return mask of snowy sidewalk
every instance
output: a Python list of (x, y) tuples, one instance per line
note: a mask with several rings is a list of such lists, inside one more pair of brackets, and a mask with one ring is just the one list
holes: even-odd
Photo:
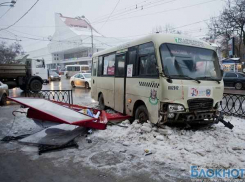
[(148, 156), (141, 155), (145, 150), (149, 150), (152, 154), (151, 162), (158, 161), (178, 168), (183, 171), (189, 171), (192, 164), (201, 168), (216, 168), (220, 169), (235, 168), (244, 168), (245, 164), (245, 120), (243, 119), (232, 117), (226, 117), (225, 120), (231, 122), (234, 126), (233, 130), (226, 128), (221, 123), (202, 130), (195, 131), (187, 130), (181, 130), (177, 128), (171, 128), (166, 126), (165, 129), (158, 129), (154, 127), (152, 129), (151, 124), (147, 123), (142, 126), (142, 125), (135, 122), (131, 125), (124, 122), (129, 128), (125, 128), (117, 126), (108, 126), (107, 130), (103, 131), (96, 131), (93, 135), (93, 137), (100, 137), (106, 140), (121, 143), (122, 146), (126, 146), (127, 151), (132, 151), (144, 160), (148, 160)]

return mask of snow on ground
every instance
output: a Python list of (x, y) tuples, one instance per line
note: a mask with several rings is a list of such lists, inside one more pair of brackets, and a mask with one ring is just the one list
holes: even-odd
[[(196, 130), (189, 130), (173, 127), (158, 128), (149, 123), (140, 124), (135, 121), (132, 125), (127, 120), (122, 122), (121, 124), (109, 125), (106, 130), (95, 130), (86, 138), (83, 136), (76, 138), (79, 148), (77, 149), (68, 149), (55, 152), (46, 153), (40, 156), (37, 154), (37, 148), (32, 146), (20, 145), (14, 142), (3, 144), (2, 152), (13, 151), (17, 150), (30, 156), (30, 160), (38, 160), (44, 158), (48, 158), (52, 160), (56, 166), (65, 165), (69, 162), (73, 162), (74, 166), (84, 165), (93, 169), (97, 169), (113, 173), (123, 177), (134, 174), (142, 174), (146, 173), (151, 174), (151, 178), (160, 181), (168, 180), (175, 181), (190, 177), (190, 165), (198, 166), (201, 168), (237, 168), (242, 169), (245, 165), (245, 120), (234, 117), (226, 117), (225, 120), (231, 122), (234, 126), (233, 130), (227, 129), (224, 125), (220, 123), (207, 128), (200, 128)], [(3, 135), (12, 134), (17, 135), (29, 133), (34, 133), (42, 129), (33, 122), (33, 120), (26, 118), (25, 114), (16, 113), (15, 121), (10, 121), (6, 127), (12, 130), (2, 133)], [(90, 138), (92, 143), (87, 142)]]
[[(189, 170), (191, 165), (194, 165), (203, 168), (243, 168), (245, 164), (245, 120), (234, 117), (226, 117), (225, 120), (231, 122), (234, 126), (233, 130), (224, 127), (224, 125), (220, 123), (207, 128), (195, 131), (189, 130), (182, 130), (178, 128), (171, 128), (166, 126), (164, 129), (154, 127), (149, 123), (139, 124), (136, 120), (131, 126), (128, 121), (124, 121), (122, 124), (128, 126), (127, 128), (115, 125), (113, 126), (108, 126), (105, 131), (96, 131), (93, 135), (93, 137), (100, 137), (109, 141), (119, 142), (129, 150), (137, 150), (140, 154), (145, 150), (153, 153), (153, 160), (163, 162), (181, 169), (182, 170)], [(142, 156), (142, 158), (147, 158), (147, 156)]]

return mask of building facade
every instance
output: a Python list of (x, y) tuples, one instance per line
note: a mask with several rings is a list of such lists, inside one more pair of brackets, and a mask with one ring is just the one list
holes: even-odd
[(61, 69), (68, 65), (72, 65), (76, 64), (87, 65), (91, 66), (93, 53), (127, 42), (127, 40), (110, 37), (105, 37), (98, 33), (89, 23), (87, 19), (79, 17), (74, 18), (66, 17), (59, 13), (55, 14), (55, 31), (52, 37), (49, 37), (50, 43), (45, 48), (29, 52), (28, 53), (30, 58), (36, 58), (45, 59), (46, 64), (49, 69)]

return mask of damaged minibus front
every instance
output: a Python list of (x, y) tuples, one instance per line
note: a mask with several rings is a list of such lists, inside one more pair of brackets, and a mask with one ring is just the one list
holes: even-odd
[(216, 117), (219, 103), (222, 99), (224, 87), (218, 58), (215, 49), (207, 43), (197, 39), (181, 35), (167, 34), (153, 34), (125, 44), (93, 54), (92, 77), (92, 98), (98, 101), (101, 108), (109, 107), (117, 111), (134, 117), (142, 122), (149, 120), (153, 123), (180, 122), (192, 123), (197, 122), (214, 122)]

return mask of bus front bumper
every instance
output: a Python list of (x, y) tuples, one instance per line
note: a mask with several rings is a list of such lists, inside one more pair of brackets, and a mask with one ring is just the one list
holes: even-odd
[(199, 123), (215, 123), (216, 121), (216, 119), (215, 119), (218, 114), (218, 111), (215, 109), (211, 110), (205, 111), (185, 112), (161, 112), (159, 113), (161, 117), (161, 123), (186, 123), (190, 124)]

